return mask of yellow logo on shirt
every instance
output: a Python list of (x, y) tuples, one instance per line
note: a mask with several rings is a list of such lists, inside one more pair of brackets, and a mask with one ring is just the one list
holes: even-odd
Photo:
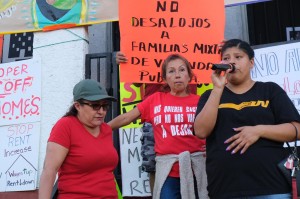
[(260, 106), (264, 108), (267, 108), (269, 104), (269, 100), (265, 101), (258, 100), (258, 101), (243, 102), (239, 104), (229, 103), (220, 104), (219, 107), (220, 108), (230, 108), (238, 110), (240, 110), (247, 107), (256, 107)]

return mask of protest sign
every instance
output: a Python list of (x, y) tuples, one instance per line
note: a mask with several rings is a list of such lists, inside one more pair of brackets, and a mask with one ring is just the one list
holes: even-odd
[(147, 1), (147, 2), (135, 0), (119, 0), (119, 19), (121, 39), (121, 51), (125, 53), (129, 59), (128, 63), (120, 63), (120, 82), (127, 82), (161, 83), (162, 79), (160, 71), (163, 61), (169, 54), (176, 53), (181, 54), (189, 60), (196, 75), (196, 79), (191, 82), (196, 83), (210, 83), (211, 63), (220, 62), (220, 57), (218, 45), (224, 38), (225, 15), (224, 0), (216, 0), (212, 1), (208, 0), (193, 0), (188, 3), (184, 0), (170, 1)]
[(0, 126), (13, 124), (33, 122), (40, 121), (41, 115), (41, 69), (40, 60), (36, 59), (31, 59), (29, 60), (19, 61), (10, 63), (0, 64), (0, 116), (1, 118), (0, 122)]
[(255, 65), (251, 72), (252, 78), (256, 81), (272, 81), (276, 83), (282, 87), (286, 92), (294, 104), (300, 114), (300, 42), (295, 43), (287, 43), (266, 47), (259, 48), (255, 49)]
[[(142, 134), (141, 129), (141, 120), (139, 119), (124, 127), (119, 129), (120, 139), (120, 154), (121, 158), (122, 178), (122, 196), (150, 196), (151, 194), (148, 173), (142, 171), (141, 168), (142, 159), (141, 154), (141, 145), (140, 138)], [(121, 111), (122, 114), (128, 112), (134, 108), (141, 101), (144, 90), (144, 84), (135, 85), (131, 83), (121, 83), (120, 87), (121, 101), (120, 99)]]
[(5, 126), (0, 126), (0, 163), (0, 192), (9, 191), (14, 191), (35, 190), (37, 186), (37, 182), (38, 174), (37, 172), (38, 166), (39, 144), (40, 130), (40, 122), (34, 123), (17, 124)]

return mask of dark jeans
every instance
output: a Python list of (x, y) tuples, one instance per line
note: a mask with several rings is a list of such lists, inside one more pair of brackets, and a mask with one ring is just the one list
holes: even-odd
[[(160, 196), (160, 199), (181, 199), (180, 186), (180, 178), (172, 177), (167, 177), (167, 178), (162, 188)], [(198, 195), (196, 179), (194, 177), (194, 187), (195, 191), (196, 199), (199, 199)]]

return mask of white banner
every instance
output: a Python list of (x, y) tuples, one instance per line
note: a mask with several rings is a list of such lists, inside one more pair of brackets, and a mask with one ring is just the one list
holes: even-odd
[(261, 48), (255, 50), (255, 66), (251, 72), (252, 78), (257, 81), (271, 81), (275, 82), (283, 88), (286, 92), (294, 104), (300, 114), (300, 42), (295, 43), (291, 43)]
[(142, 161), (141, 152), (141, 143), (140, 138), (142, 134), (141, 128), (129, 128), (125, 129), (119, 129), (120, 139), (120, 150), (122, 174), (122, 196), (151, 196), (149, 176), (147, 172), (143, 172), (141, 168)]

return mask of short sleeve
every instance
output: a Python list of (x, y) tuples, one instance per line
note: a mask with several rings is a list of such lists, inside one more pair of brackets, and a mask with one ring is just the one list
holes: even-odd
[(269, 83), (272, 87), (271, 91), (273, 95), (271, 99), (271, 108), (275, 117), (275, 122), (279, 124), (282, 123), (289, 123), (287, 122), (295, 121), (300, 122), (300, 116), (295, 106), (285, 91), (278, 85), (274, 83)]
[(195, 115), (196, 116), (200, 113), (208, 99), (210, 95), (211, 91), (212, 90), (208, 90), (204, 92), (201, 96), (199, 100), (197, 105), (197, 109)]
[(149, 96), (144, 100), (137, 105), (138, 110), (140, 111), (141, 117), (142, 122), (150, 122), (151, 118), (150, 113), (150, 108), (151, 102), (153, 98), (153, 96), (155, 96), (159, 93), (155, 93)]
[(71, 134), (69, 126), (71, 123), (70, 118), (65, 117), (58, 120), (58, 121), (53, 127), (51, 131), (50, 136), (48, 140), (48, 142), (54, 142), (63, 146), (69, 149), (70, 146)]

